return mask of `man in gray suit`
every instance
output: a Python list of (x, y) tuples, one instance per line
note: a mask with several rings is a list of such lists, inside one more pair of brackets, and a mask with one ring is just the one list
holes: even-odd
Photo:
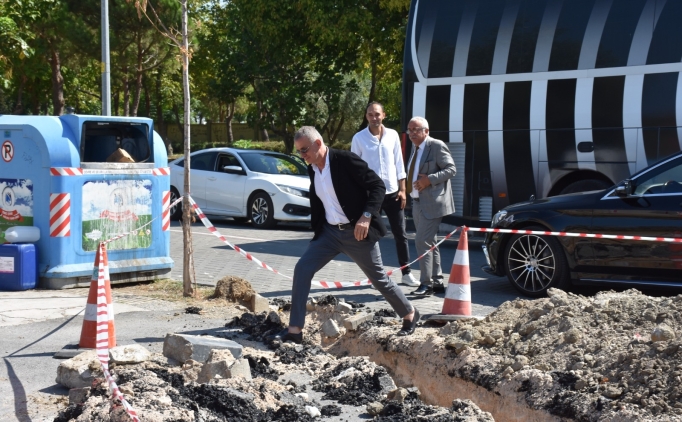
[[(414, 117), (409, 122), (407, 132), (415, 148), (408, 162), (408, 173), (406, 183), (406, 191), (412, 202), (412, 212), (416, 230), (415, 242), (418, 255), (422, 255), (436, 243), (436, 236), (443, 217), (455, 211), (450, 181), (456, 174), (456, 168), (448, 148), (444, 142), (430, 137), (428, 122), (423, 117)], [(420, 287), (412, 293), (419, 296), (429, 296), (434, 294), (433, 276), (441, 274), (440, 261), (434, 263), (434, 252), (430, 252), (419, 261), (420, 269)]]

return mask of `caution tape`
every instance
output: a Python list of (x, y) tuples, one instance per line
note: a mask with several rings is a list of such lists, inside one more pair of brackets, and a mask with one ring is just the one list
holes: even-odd
[[(155, 220), (159, 218), (159, 216), (142, 225), (128, 232), (123, 233), (104, 241), (101, 243), (107, 244), (115, 241), (127, 236), (131, 234), (136, 234), (147, 226), (152, 224)], [(170, 209), (182, 201), (182, 196), (166, 207), (162, 210), (161, 216), (163, 215), (163, 211)]]
[(682, 243), (682, 238), (657, 237), (645, 236), (622, 235), (602, 234), (579, 233), (565, 232), (545, 231), (514, 229), (484, 228), (474, 228), (463, 226), (463, 230), (475, 232), (505, 233), (514, 234), (522, 234), (545, 235), (568, 237), (593, 238), (598, 238), (624, 240), (634, 240), (658, 242), (678, 243)]
[[(135, 410), (125, 399), (112, 376), (109, 370), (109, 333), (108, 326), (109, 320), (108, 305), (106, 301), (106, 297), (105, 280), (109, 280), (109, 267), (104, 265), (104, 256), (107, 244), (143, 229), (160, 217), (156, 217), (145, 224), (135, 229), (101, 242), (98, 249), (99, 259), (97, 287), (97, 315), (96, 350), (98, 359), (102, 367), (103, 373), (113, 397), (119, 400), (128, 414), (134, 422), (140, 421)], [(183, 198), (181, 197), (164, 209), (169, 209), (179, 203)]]
[[(231, 248), (247, 259), (253, 262), (260, 267), (279, 275), (289, 280), (293, 279), (292, 277), (284, 274), (271, 267), (240, 247), (231, 243), (221, 234), (217, 230), (199, 207), (190, 196), (189, 200), (197, 215), (208, 230), (210, 232)], [(369, 278), (361, 281), (345, 282), (339, 281), (313, 280), (311, 284), (325, 288), (340, 288), (366, 286), (372, 284)], [(385, 272), (389, 276), (396, 271), (401, 270), (408, 267), (422, 258), (456, 233), (460, 228), (458, 227), (433, 246), (427, 251), (408, 264)]]
[(102, 242), (98, 248), (99, 258), (97, 289), (97, 317), (96, 348), (97, 356), (102, 368), (103, 373), (113, 397), (119, 400), (128, 414), (134, 422), (140, 422), (136, 412), (133, 408), (125, 399), (112, 376), (109, 370), (109, 351), (108, 347), (109, 339), (109, 317), (108, 306), (106, 297), (105, 280), (109, 280), (109, 267), (104, 265), (104, 256), (106, 253), (106, 243)]

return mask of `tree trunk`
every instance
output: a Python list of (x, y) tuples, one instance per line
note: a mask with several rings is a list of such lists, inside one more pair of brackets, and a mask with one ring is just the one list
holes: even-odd
[(155, 97), (156, 105), (156, 118), (160, 128), (164, 132), (160, 132), (160, 133), (165, 142), (167, 148), (169, 142), (167, 138), (168, 137), (167, 130), (164, 120), (163, 104), (162, 103), (163, 99), (161, 93), (161, 70), (157, 70), (156, 85), (155, 89), (156, 93)]
[[(188, 30), (187, 26), (188, 16), (187, 6), (188, 0), (181, 0), (182, 10), (182, 49), (181, 49), (183, 69), (184, 117), (184, 152), (185, 158), (184, 163), (185, 167), (184, 172), (184, 192), (190, 192), (190, 179), (189, 175), (190, 163), (190, 98), (189, 75), (189, 57)], [(183, 222), (183, 258), (183, 296), (193, 296), (195, 292), (193, 285), (196, 281), (194, 269), (191, 225), (190, 198), (186, 195), (183, 200), (184, 209)]]
[(332, 135), (331, 133), (330, 136), (330, 145), (334, 143), (337, 139), (341, 129), (345, 121), (345, 117), (346, 116), (342, 115), (340, 120), (335, 130)]
[(234, 141), (232, 126), (232, 121), (234, 116), (235, 108), (235, 101), (227, 105), (227, 114), (225, 119), (227, 131), (227, 140), (229, 144), (232, 144)]
[(151, 96), (149, 90), (148, 76), (143, 79), (143, 87), (145, 95), (145, 117), (151, 117)]
[(123, 69), (123, 75), (124, 73), (123, 82), (124, 95), (123, 102), (123, 116), (130, 116), (130, 87), (128, 71), (128, 66), (126, 65)]
[(63, 114), (65, 101), (64, 98), (64, 79), (61, 73), (61, 66), (59, 52), (55, 49), (51, 47), (51, 57), (50, 62), (52, 73), (52, 93), (53, 113), (55, 116), (59, 116)]
[(268, 141), (269, 141), (269, 135), (266, 128), (264, 126), (263, 128), (264, 122), (264, 118), (267, 114), (263, 111), (263, 108), (262, 101), (258, 98), (257, 105), (259, 112), (259, 129), (258, 136), (259, 140)]
[(112, 115), (115, 116), (119, 116), (119, 106), (120, 96), (120, 92), (116, 91), (113, 95)]
[(12, 114), (19, 115), (23, 114), (24, 110), (23, 101), (23, 93), (27, 77), (23, 75), (19, 78), (20, 80), (19, 85), (17, 89), (17, 102), (13, 111), (12, 110)]
[(136, 82), (132, 108), (131, 111), (131, 116), (137, 116), (141, 97), (143, 71), (142, 67), (143, 55), (143, 51), (141, 41), (138, 36), (137, 46), (138, 48), (137, 60), (136, 75)]
[[(371, 62), (371, 85), (367, 104), (371, 103), (371, 102), (375, 101), (377, 80), (377, 71), (376, 54), (372, 53), (370, 58)], [(368, 123), (365, 112), (363, 116), (363, 120), (358, 130), (358, 131), (362, 130), (367, 127)]]

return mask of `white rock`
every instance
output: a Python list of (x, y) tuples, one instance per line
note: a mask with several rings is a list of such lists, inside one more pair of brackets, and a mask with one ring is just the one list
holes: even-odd
[(332, 337), (334, 338), (339, 336), (340, 334), (340, 330), (338, 324), (332, 319), (328, 319), (330, 320), (325, 321), (322, 326), (321, 328), (324, 335), (328, 337)]
[(310, 406), (305, 406), (305, 409), (308, 414), (312, 417), (315, 418), (321, 416), (321, 412), (316, 408), (318, 407)]
[(309, 395), (306, 393), (296, 393), (295, 396), (299, 397), (307, 401), (309, 400)]
[(135, 364), (147, 361), (151, 358), (151, 353), (141, 345), (137, 344), (133, 344), (131, 345), (119, 346), (109, 349), (110, 362), (118, 364)]

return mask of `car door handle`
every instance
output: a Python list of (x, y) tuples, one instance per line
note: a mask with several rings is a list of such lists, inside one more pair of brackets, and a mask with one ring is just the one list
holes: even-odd
[(217, 177), (208, 177), (207, 180), (212, 181), (218, 180), (215, 178)]

